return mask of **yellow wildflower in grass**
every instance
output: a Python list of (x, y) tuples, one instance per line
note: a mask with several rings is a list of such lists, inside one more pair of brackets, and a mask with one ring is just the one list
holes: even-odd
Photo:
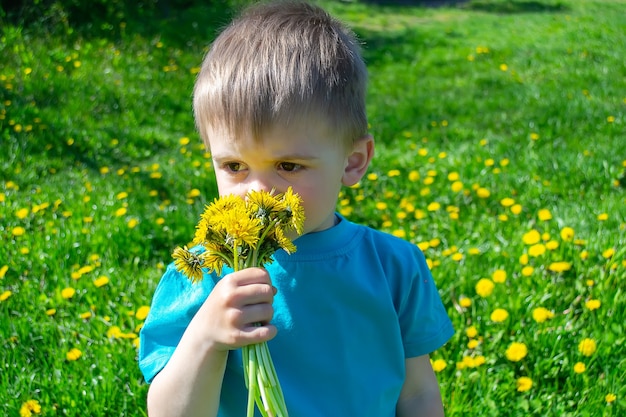
[(18, 237), (24, 235), (26, 231), (25, 232), (25, 228), (20, 226), (17, 226), (12, 229), (12, 235), (16, 237)]
[(110, 280), (109, 281), (109, 277), (105, 276), (101, 276), (94, 281), (94, 285), (98, 288), (102, 287), (108, 284)]
[(525, 358), (528, 352), (527, 347), (524, 343), (516, 342), (512, 342), (506, 350), (505, 354), (507, 359), (513, 362), (518, 362)]
[(540, 234), (537, 230), (533, 229), (523, 235), (522, 238), (523, 243), (530, 246), (539, 243), (541, 239), (541, 235)]
[(139, 223), (139, 221), (137, 219), (133, 218), (127, 222), (127, 227), (131, 229), (135, 228)]
[(608, 214), (606, 213), (602, 213), (597, 216), (597, 220), (601, 221), (605, 221), (608, 220)]
[(443, 371), (447, 366), (447, 364), (445, 360), (441, 359), (437, 359), (433, 361), (432, 360), (432, 365), (433, 371), (438, 373), (439, 372)]
[(13, 293), (9, 290), (6, 290), (0, 294), (0, 302), (6, 301), (12, 294)]
[(19, 412), (20, 417), (30, 417), (34, 414), (40, 414), (41, 412), (41, 406), (37, 400), (32, 400), (32, 399), (24, 402), (21, 406)]
[(555, 262), (551, 263), (548, 267), (548, 270), (558, 273), (561, 272), (569, 271), (571, 268), (571, 263), (564, 261), (558, 261), (560, 262)]
[(517, 379), (516, 384), (516, 388), (518, 392), (524, 392), (528, 391), (532, 388), (533, 382), (531, 378), (527, 377), (521, 377)]
[(543, 255), (546, 251), (546, 246), (540, 242), (529, 247), (528, 251), (528, 255), (532, 257), (538, 257)]
[(523, 209), (522, 205), (518, 204), (515, 204), (510, 208), (511, 212), (515, 215), (519, 215), (522, 211)]
[(483, 187), (478, 187), (480, 188), (476, 189), (476, 193), (479, 198), (485, 199), (490, 197), (491, 193), (489, 190)]
[(540, 221), (547, 221), (552, 219), (552, 215), (550, 211), (547, 209), (540, 209), (538, 213), (538, 217)]
[[(276, 195), (272, 192), (258, 191), (249, 191), (244, 199), (231, 195), (215, 199), (212, 204), (206, 207), (200, 218), (193, 241), (199, 248), (193, 252), (186, 248), (176, 248), (173, 253), (174, 263), (177, 269), (195, 283), (203, 279), (203, 269), (220, 274), (223, 266), (228, 266), (236, 272), (245, 268), (262, 266), (272, 262), (271, 257), (276, 250), (281, 248), (289, 253), (294, 252), (296, 248), (290, 237), (302, 234), (305, 217), (300, 198), (290, 187), (285, 193)], [(263, 406), (269, 415), (287, 415), (286, 407), (280, 385), (269, 383), (277, 380), (267, 342), (243, 346), (242, 351), (243, 366), (248, 389), (248, 401), (247, 416), (253, 415), (255, 402), (259, 407)]]
[(605, 259), (609, 259), (613, 257), (615, 253), (615, 249), (611, 248), (607, 249), (602, 252), (602, 255)]
[(580, 256), (579, 254), (581, 260), (585, 260), (588, 259), (589, 253), (587, 250), (583, 250), (582, 252), (581, 250)]
[(454, 192), (459, 192), (463, 190), (464, 186), (464, 184), (460, 181), (454, 181), (451, 185), (451, 190)]
[(519, 263), (522, 265), (528, 265), (529, 261), (529, 257), (527, 253), (523, 253), (519, 258)]
[(376, 181), (378, 179), (378, 175), (375, 173), (370, 173), (367, 175), (367, 179), (371, 181)]
[(547, 247), (545, 248), (552, 251), (558, 249), (559, 246), (559, 242), (555, 240), (551, 240), (547, 242), (546, 242), (545, 246)]
[(578, 348), (579, 352), (584, 355), (588, 357), (593, 355), (596, 351), (597, 347), (595, 340), (590, 338), (585, 338), (579, 343)]
[(406, 231), (402, 229), (397, 229), (393, 231), (392, 230), (392, 235), (396, 236), (396, 237), (404, 239), (405, 237), (406, 239)]
[(76, 291), (74, 288), (70, 287), (65, 287), (61, 292), (61, 294), (62, 298), (66, 299), (70, 299), (71, 298), (75, 295)]
[(390, 177), (396, 177), (401, 175), (401, 174), (400, 170), (396, 169), (391, 169), (393, 170), (389, 170), (387, 174), (389, 178)]
[(493, 282), (490, 279), (486, 278), (481, 278), (477, 283), (475, 287), (476, 292), (480, 297), (485, 298), (492, 294), (493, 290), (495, 286)]
[(432, 212), (437, 211), (441, 208), (441, 204), (437, 202), (430, 202), (427, 207), (427, 211)]
[(472, 325), (467, 328), (465, 332), (468, 338), (473, 338), (477, 336), (478, 332), (478, 331), (476, 327)]
[(542, 323), (554, 317), (554, 313), (546, 308), (544, 307), (538, 307), (534, 309), (533, 308), (532, 315), (533, 319), (538, 323)]
[(610, 404), (610, 403), (614, 402), (617, 398), (616, 394), (610, 393), (605, 396), (605, 401)]
[(408, 179), (412, 182), (414, 182), (420, 179), (420, 175), (417, 171), (413, 170), (414, 171), (409, 172), (408, 177)]
[(383, 202), (377, 202), (375, 206), (376, 208), (377, 209), (383, 211), (381, 210), (386, 210), (388, 206), (387, 207), (387, 203)]
[(69, 361), (75, 361), (79, 359), (82, 355), (82, 353), (79, 349), (75, 348), (71, 348), (66, 354), (66, 359)]
[(47, 309), (45, 313), (48, 316), (52, 316), (56, 314), (57, 310), (53, 308), (49, 308), (51, 309)]
[(19, 219), (23, 219), (27, 217), (29, 213), (30, 212), (28, 208), (22, 208), (16, 211), (16, 217)]
[(116, 199), (120, 200), (125, 199), (128, 197), (128, 193), (126, 192), (121, 192), (116, 195)]
[(586, 308), (587, 308), (592, 311), (597, 309), (600, 308), (601, 304), (601, 301), (597, 299), (589, 299), (591, 300), (587, 300), (585, 304)]
[(9, 268), (8, 265), (3, 265), (5, 266), (0, 267), (0, 279), (3, 279), (5, 276)]
[(577, 362), (576, 364), (575, 362), (573, 369), (576, 374), (580, 374), (585, 372), (586, 370), (586, 366), (585, 364), (581, 362)]
[(561, 239), (564, 241), (568, 241), (568, 242), (572, 241), (575, 235), (575, 232), (573, 228), (569, 227), (563, 227), (560, 232)]
[(150, 310), (150, 307), (145, 305), (138, 308), (135, 314), (135, 317), (140, 320), (145, 320)]
[(469, 297), (461, 296), (459, 299), (459, 305), (464, 308), (468, 308), (472, 305), (472, 301)]
[(510, 207), (514, 205), (515, 204), (515, 200), (511, 198), (507, 197), (502, 199), (501, 198), (500, 204), (504, 207)]
[(509, 314), (507, 310), (501, 308), (497, 308), (491, 313), (490, 318), (492, 321), (497, 323), (505, 321), (509, 316)]
[(492, 275), (492, 280), (496, 283), (503, 283), (506, 281), (507, 277), (507, 272), (504, 270), (498, 269), (497, 271), (496, 269)]
[(470, 339), (467, 345), (468, 349), (474, 349), (478, 346), (480, 342), (478, 340), (474, 339)]

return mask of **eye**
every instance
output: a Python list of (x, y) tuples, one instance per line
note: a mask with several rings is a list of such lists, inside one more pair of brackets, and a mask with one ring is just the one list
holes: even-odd
[(224, 163), (223, 166), (225, 169), (231, 172), (238, 172), (242, 170), (243, 169), (243, 165), (241, 163), (235, 162), (227, 162), (229, 163)]
[(296, 163), (288, 162), (282, 162), (278, 164), (279, 169), (288, 172), (294, 172), (299, 170), (302, 169), (302, 165)]

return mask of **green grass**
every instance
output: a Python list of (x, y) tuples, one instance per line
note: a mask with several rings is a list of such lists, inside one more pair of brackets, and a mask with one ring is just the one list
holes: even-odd
[[(463, 2), (456, 7), (432, 8), (323, 1), (329, 10), (352, 25), (365, 44), (365, 55), (370, 71), (369, 116), (378, 151), (369, 174), (359, 187), (342, 192), (339, 209), (353, 219), (404, 237), (423, 247), (457, 332), (450, 342), (431, 356), (446, 367), (438, 372), (448, 416), (620, 416), (626, 412), (625, 312), (626, 244), (626, 131), (624, 127), (626, 103), (626, 21), (623, 1), (478, 1)], [(216, 7), (172, 12), (167, 19), (145, 19), (117, 14), (114, 21), (76, 28), (54, 10), (37, 24), (21, 25), (2, 22), (0, 73), (0, 318), (0, 414), (14, 416), (28, 399), (38, 400), (42, 415), (144, 416), (146, 387), (136, 365), (135, 337), (142, 323), (141, 306), (147, 306), (173, 247), (187, 242), (205, 202), (216, 194), (211, 168), (193, 126), (190, 98), (194, 77), (210, 37), (228, 20), (229, 11)], [(545, 255), (523, 257), (538, 249), (523, 242), (523, 235), (533, 229), (544, 235)], [(493, 279), (496, 271), (506, 271), (506, 277), (483, 299), (475, 287), (481, 278)], [(508, 360), (505, 352), (512, 342), (524, 343), (529, 353), (519, 363)], [(584, 338), (594, 339), (598, 350), (586, 357), (577, 348)], [(553, 317), (539, 324), (532, 316), (538, 306), (552, 311)], [(534, 385), (526, 392), (515, 390), (519, 377), (529, 377)], [(559, 260), (571, 264), (571, 269), (552, 273), (548, 267)], [(507, 320), (495, 323), (490, 316), (497, 307), (508, 312)], [(66, 357), (73, 347), (83, 354), (75, 361)], [(560, 236), (566, 226), (575, 232), (572, 240)], [(548, 210), (552, 219), (540, 220), (540, 210)], [(587, 367), (581, 374), (573, 370), (578, 361)], [(72, 298), (64, 298), (66, 288), (76, 289)], [(592, 310), (588, 300), (599, 300), (600, 307)]]

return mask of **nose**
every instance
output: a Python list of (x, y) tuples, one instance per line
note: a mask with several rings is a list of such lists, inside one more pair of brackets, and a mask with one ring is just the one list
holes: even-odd
[(271, 191), (274, 187), (273, 183), (269, 177), (269, 175), (258, 174), (254, 174), (249, 176), (247, 183), (247, 191), (263, 191), (267, 192)]

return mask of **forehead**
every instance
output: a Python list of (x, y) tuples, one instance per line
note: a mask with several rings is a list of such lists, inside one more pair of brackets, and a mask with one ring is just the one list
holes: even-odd
[(233, 131), (225, 126), (208, 126), (206, 132), (209, 148), (213, 154), (218, 150), (225, 151), (229, 149), (262, 148), (276, 152), (293, 153), (299, 150), (303, 151), (307, 149), (313, 150), (320, 147), (334, 149), (346, 149), (343, 139), (321, 119), (316, 117), (312, 117), (308, 119), (302, 118), (285, 123), (277, 123), (257, 131), (252, 128), (242, 128)]

